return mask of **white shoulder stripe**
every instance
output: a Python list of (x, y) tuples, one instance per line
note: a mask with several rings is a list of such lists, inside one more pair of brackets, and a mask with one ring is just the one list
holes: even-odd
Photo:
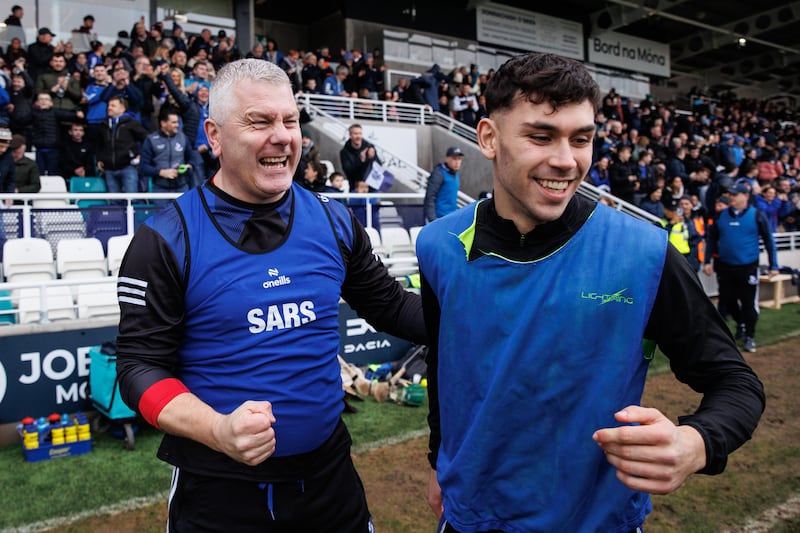
[(120, 286), (117, 291), (118, 294), (130, 294), (138, 296), (145, 297), (146, 293), (145, 291), (140, 290), (127, 287)]
[(122, 283), (134, 285), (146, 288), (148, 285), (148, 281), (140, 280), (128, 277), (120, 277), (118, 279), (119, 283)]
[(119, 296), (118, 300), (119, 300), (120, 303), (128, 303), (141, 306), (146, 306), (146, 303), (144, 299), (130, 298), (132, 297), (123, 296)]

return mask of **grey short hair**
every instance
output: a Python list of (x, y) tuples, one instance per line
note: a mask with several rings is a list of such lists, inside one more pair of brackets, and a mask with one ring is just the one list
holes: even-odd
[(233, 87), (238, 83), (245, 80), (258, 81), (263, 81), (271, 84), (291, 86), (288, 76), (281, 68), (273, 63), (257, 58), (248, 58), (232, 62), (220, 69), (211, 85), (209, 99), (209, 117), (218, 124), (223, 124), (229, 114), (231, 109), (236, 103), (232, 97)]

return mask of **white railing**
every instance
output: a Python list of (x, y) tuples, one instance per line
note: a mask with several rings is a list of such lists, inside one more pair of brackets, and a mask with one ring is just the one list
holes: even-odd
[[(425, 106), (410, 104), (320, 95), (304, 95), (298, 95), (298, 100), (312, 116), (318, 115), (326, 118), (335, 128), (338, 135), (345, 141), (348, 137), (347, 130), (352, 121), (359, 119), (379, 120), (385, 122), (401, 122), (421, 124), (440, 124), (457, 134), (464, 131), (463, 137), (475, 143), (476, 139), (475, 130), (453, 120), (440, 113), (433, 113)], [(378, 156), (383, 162), (383, 166), (388, 169), (395, 175), (395, 179), (415, 191), (425, 191), (430, 172), (407, 160), (379, 143), (374, 143)], [(459, 190), (457, 201), (460, 208), (473, 202), (474, 198)], [(471, 138), (466, 130), (472, 130)], [(367, 109), (372, 114), (367, 116)]]

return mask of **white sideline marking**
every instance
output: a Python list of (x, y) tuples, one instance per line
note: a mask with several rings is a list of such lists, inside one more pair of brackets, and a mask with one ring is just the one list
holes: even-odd
[(748, 520), (742, 527), (726, 531), (724, 533), (738, 532), (747, 533), (766, 533), (776, 526), (800, 515), (800, 495), (795, 495), (783, 503), (772, 508), (766, 510), (760, 517)]
[(104, 506), (91, 510), (68, 516), (58, 517), (13, 528), (1, 529), (0, 533), (29, 533), (41, 531), (45, 531), (57, 529), (83, 519), (109, 515), (113, 515), (146, 507), (158, 503), (162, 503), (166, 504), (168, 493), (165, 491), (151, 496), (134, 498), (113, 504)]
[(420, 437), (426, 436), (430, 433), (428, 429), (422, 429), (404, 433), (399, 435), (366, 443), (353, 448), (352, 448), (351, 452), (353, 455), (357, 455), (371, 451), (380, 448), (401, 443)]

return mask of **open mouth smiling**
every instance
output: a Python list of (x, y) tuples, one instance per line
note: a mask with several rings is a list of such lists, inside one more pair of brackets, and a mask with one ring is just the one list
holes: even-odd
[(259, 159), (259, 164), (263, 167), (269, 169), (274, 169), (283, 168), (287, 165), (288, 161), (288, 156), (282, 156), (280, 157), (263, 157)]

